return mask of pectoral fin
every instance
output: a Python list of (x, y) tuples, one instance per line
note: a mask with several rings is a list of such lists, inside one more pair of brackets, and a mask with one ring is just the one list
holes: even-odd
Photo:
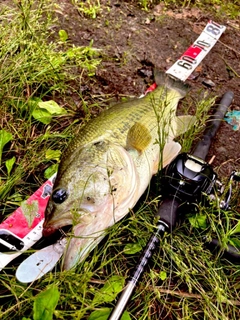
[(140, 123), (135, 123), (129, 130), (127, 137), (126, 148), (129, 149), (135, 149), (140, 152), (142, 152), (147, 148), (151, 141), (152, 137), (149, 131), (145, 126)]

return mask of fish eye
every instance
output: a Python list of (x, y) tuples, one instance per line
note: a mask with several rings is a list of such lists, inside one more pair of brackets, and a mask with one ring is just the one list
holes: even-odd
[(56, 189), (53, 193), (52, 195), (52, 199), (55, 203), (59, 204), (63, 203), (66, 199), (68, 195), (67, 196), (67, 191), (65, 189), (61, 188), (60, 189)]

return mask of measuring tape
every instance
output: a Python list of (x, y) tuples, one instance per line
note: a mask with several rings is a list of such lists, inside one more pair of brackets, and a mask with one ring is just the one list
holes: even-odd
[(0, 225), (0, 271), (11, 261), (33, 246), (42, 236), (42, 230), (44, 219), (44, 213), (50, 196), (52, 191), (53, 184), (56, 174), (55, 174), (49, 179), (33, 194), (3, 222)]
[(218, 24), (210, 20), (198, 38), (185, 52), (166, 72), (166, 73), (171, 75), (183, 81), (187, 80), (187, 79), (191, 74), (213, 47), (216, 43), (224, 31), (225, 31), (226, 27)]

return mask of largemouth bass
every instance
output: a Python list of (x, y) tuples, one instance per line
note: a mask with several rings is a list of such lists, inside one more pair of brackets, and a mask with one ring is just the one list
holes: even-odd
[(187, 88), (182, 82), (174, 80), (163, 73), (157, 73), (154, 78), (158, 85), (157, 89), (144, 97), (117, 104), (104, 111), (97, 117), (87, 123), (69, 145), (62, 157), (52, 195), (46, 210), (43, 235), (47, 236), (55, 230), (67, 225), (73, 225), (73, 235), (69, 241), (64, 260), (64, 269), (69, 269), (77, 265), (99, 242), (105, 234), (106, 229), (124, 217), (134, 206), (146, 189), (152, 177), (157, 171), (165, 166), (180, 152), (181, 146), (173, 139), (187, 130), (194, 122), (195, 118), (189, 115), (181, 116), (176, 116), (176, 111), (179, 100), (185, 96)]

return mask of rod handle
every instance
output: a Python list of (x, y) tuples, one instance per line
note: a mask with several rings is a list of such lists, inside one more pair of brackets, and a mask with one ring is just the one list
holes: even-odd
[(160, 205), (156, 217), (157, 215), (160, 219), (162, 221), (168, 225), (169, 233), (170, 231), (171, 233), (175, 226), (177, 218), (177, 211), (180, 204), (180, 200), (179, 199), (175, 197), (170, 197), (172, 198), (165, 198), (161, 204)]
[[(223, 257), (230, 261), (234, 263), (240, 263), (240, 251), (236, 248), (230, 244), (228, 244), (224, 250), (223, 253)], [(206, 243), (206, 247), (211, 251), (213, 252), (216, 250), (221, 250), (222, 248), (220, 243), (218, 239), (214, 238), (211, 241)]]

